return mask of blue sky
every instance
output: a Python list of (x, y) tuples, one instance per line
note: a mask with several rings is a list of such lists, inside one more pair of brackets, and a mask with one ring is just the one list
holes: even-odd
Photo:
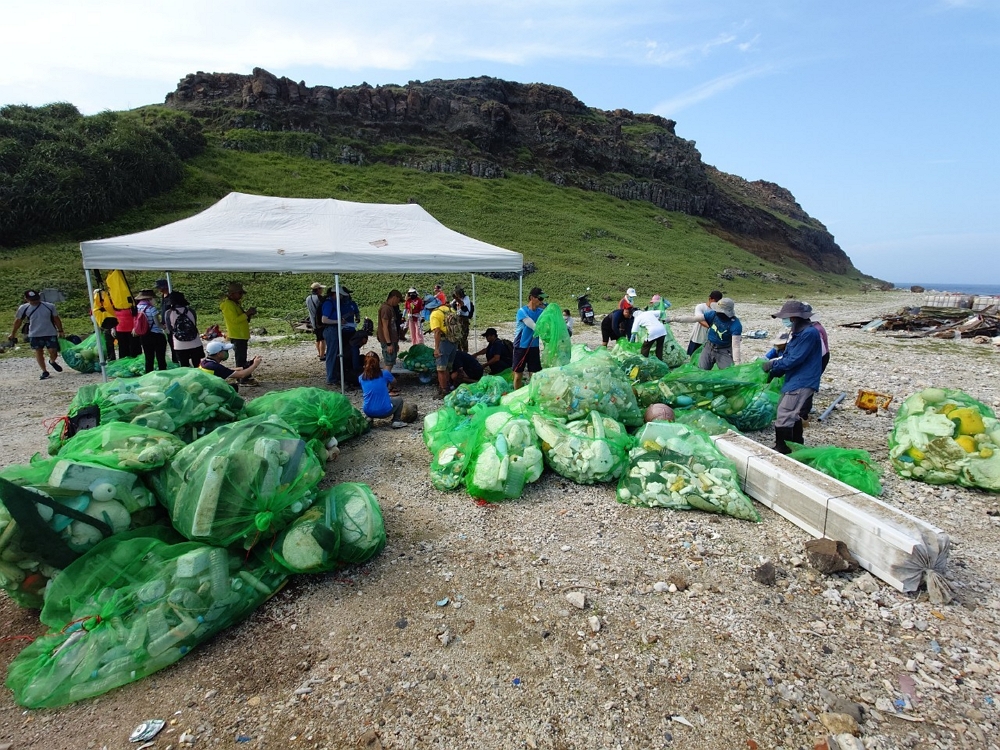
[(338, 0), (126, 2), (122, 0), (38, 1), (5, 9), (0, 57), (0, 103), (72, 102), (87, 114), (160, 102), (186, 74), (198, 71), (248, 73), (256, 66), (310, 85), (378, 84), (484, 75), (563, 86), (591, 107), (656, 113), (677, 120), (677, 135), (695, 141), (705, 162), (750, 180), (767, 179), (792, 191), (806, 212), (823, 222), (861, 270), (892, 281), (1000, 282), (1000, 0), (644, 0), (467, 0), (342, 2)]

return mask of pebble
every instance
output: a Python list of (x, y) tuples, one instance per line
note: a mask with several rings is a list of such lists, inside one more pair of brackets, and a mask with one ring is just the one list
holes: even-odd
[(822, 713), (819, 717), (820, 722), (825, 726), (830, 733), (836, 735), (845, 734), (854, 735), (858, 734), (860, 730), (857, 722), (851, 715), (840, 713)]
[(592, 616), (588, 618), (588, 624), (592, 632), (596, 634), (600, 631), (602, 626), (600, 618), (596, 616)]
[(586, 608), (588, 601), (584, 592), (580, 591), (573, 591), (566, 594), (567, 601), (575, 607), (582, 610)]

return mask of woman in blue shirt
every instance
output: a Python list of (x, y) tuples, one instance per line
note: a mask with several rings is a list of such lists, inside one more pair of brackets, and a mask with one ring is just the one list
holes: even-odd
[(390, 371), (382, 369), (379, 356), (372, 352), (365, 355), (362, 372), (359, 381), (363, 394), (363, 410), (366, 416), (370, 419), (392, 418), (391, 427), (396, 428), (402, 428), (407, 426), (406, 422), (401, 421), (401, 416), (404, 403), (401, 396), (390, 397), (388, 388), (388, 384), (395, 381)]

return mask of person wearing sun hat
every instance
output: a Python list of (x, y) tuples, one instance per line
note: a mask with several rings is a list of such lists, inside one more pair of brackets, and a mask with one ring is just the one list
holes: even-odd
[(619, 309), (625, 309), (626, 306), (636, 307), (635, 298), (636, 300), (637, 294), (635, 288), (629, 287), (626, 292), (625, 296), (619, 301)]
[(520, 308), (517, 312), (515, 322), (513, 365), (513, 386), (516, 391), (523, 385), (523, 375), (526, 370), (529, 374), (538, 372), (542, 369), (540, 359), (540, 340), (535, 331), (535, 326), (544, 309), (546, 296), (539, 287), (533, 287), (529, 293), (528, 303)]
[(407, 294), (404, 304), (404, 310), (407, 322), (411, 345), (424, 343), (423, 333), (421, 329), (422, 313), (424, 309), (424, 301), (420, 296), (416, 288), (412, 287), (407, 290)]
[(791, 331), (784, 350), (778, 358), (761, 360), (762, 369), (773, 377), (785, 377), (775, 419), (775, 451), (786, 454), (792, 451), (786, 441), (803, 442), (803, 425), (801, 413), (805, 404), (819, 388), (822, 369), (822, 342), (819, 332), (811, 324), (812, 307), (798, 300), (788, 300), (772, 317), (780, 320)]
[(665, 322), (708, 323), (707, 340), (702, 349), (698, 364), (699, 369), (708, 370), (717, 365), (719, 369), (726, 369), (734, 364), (739, 364), (741, 357), (742, 323), (736, 315), (734, 299), (724, 297), (712, 304), (711, 308), (703, 313), (697, 312), (692, 316), (667, 316)]
[(251, 376), (263, 361), (259, 354), (245, 367), (238, 367), (234, 370), (222, 364), (228, 357), (230, 351), (234, 350), (234, 345), (219, 339), (214, 339), (205, 345), (205, 356), (199, 364), (199, 369), (211, 373), (228, 381), (232, 386), (238, 390), (237, 382), (241, 381)]

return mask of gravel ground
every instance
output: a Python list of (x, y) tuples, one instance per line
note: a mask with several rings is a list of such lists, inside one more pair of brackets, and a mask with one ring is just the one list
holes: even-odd
[[(886, 470), (884, 500), (943, 528), (953, 539), (948, 577), (957, 599), (945, 607), (897, 591), (865, 573), (824, 577), (803, 563), (806, 534), (761, 506), (761, 525), (698, 513), (637, 509), (616, 504), (612, 486), (580, 487), (548, 473), (518, 501), (480, 508), (463, 491), (444, 495), (431, 488), (419, 423), (401, 431), (382, 426), (345, 446), (325, 481), (367, 481), (381, 501), (389, 539), (385, 551), (368, 565), (327, 576), (298, 577), (245, 622), (210, 641), (173, 667), (95, 700), (53, 711), (24, 711), (5, 690), (0, 698), (0, 748), (124, 748), (131, 729), (148, 717), (168, 720), (155, 748), (239, 746), (254, 748), (812, 748), (832, 731), (826, 712), (855, 712), (861, 720), (857, 748), (1000, 748), (1000, 588), (998, 500), (988, 493), (902, 481), (891, 473), (886, 453), (893, 412), (869, 416), (852, 406), (859, 387), (892, 393), (896, 403), (926, 384), (957, 388), (1000, 408), (996, 347), (963, 341), (897, 339), (838, 326), (912, 303), (912, 294), (896, 292), (814, 302), (830, 335), (833, 356), (815, 405), (821, 411), (843, 390), (850, 396), (824, 424), (814, 420), (805, 442), (865, 448)], [(33, 360), (6, 357), (0, 363), (6, 418), (1, 427), (6, 462), (23, 462), (45, 445), (44, 419), (63, 414), (78, 385), (95, 378), (66, 371), (41, 384)], [(263, 349), (262, 387), (246, 393), (324, 383), (311, 341)], [(4, 636), (40, 633), (36, 614), (1, 599)], [(770, 305), (737, 305), (746, 329), (775, 328)], [(401, 379), (402, 391), (425, 414), (439, 404), (413, 377)], [(765, 560), (777, 566), (775, 587), (755, 582), (752, 572)], [(0, 640), (0, 664), (6, 668), (24, 641)], [(599, 331), (578, 326), (576, 340), (599, 341)], [(768, 341), (746, 341), (747, 355), (762, 354)], [(578, 609), (566, 597), (584, 593), (587, 609)], [(689, 326), (674, 327), (679, 340), (685, 341)], [(771, 434), (752, 435), (770, 445)]]

